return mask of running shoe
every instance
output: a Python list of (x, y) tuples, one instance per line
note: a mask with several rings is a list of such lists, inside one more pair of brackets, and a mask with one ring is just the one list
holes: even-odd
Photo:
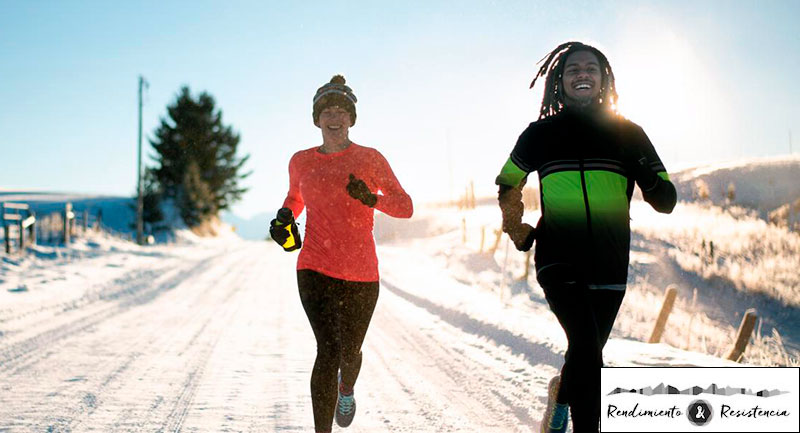
[(348, 395), (343, 394), (343, 385), (341, 381), (341, 374), (339, 375), (338, 396), (335, 412), (335, 422), (341, 427), (348, 427), (352, 422), (356, 412), (356, 404), (353, 391)]
[(548, 404), (543, 418), (541, 424), (541, 433), (563, 433), (567, 431), (569, 415), (569, 408), (568, 404), (561, 404), (556, 401), (558, 390), (560, 383), (560, 376), (555, 376), (550, 381), (548, 385)]

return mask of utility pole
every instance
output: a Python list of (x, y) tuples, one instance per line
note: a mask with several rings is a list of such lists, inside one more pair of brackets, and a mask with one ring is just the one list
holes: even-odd
[(137, 174), (137, 189), (138, 193), (137, 202), (136, 227), (136, 241), (138, 245), (143, 245), (143, 190), (142, 167), (142, 97), (143, 87), (148, 85), (147, 81), (140, 75), (139, 77), (138, 98), (138, 151)]

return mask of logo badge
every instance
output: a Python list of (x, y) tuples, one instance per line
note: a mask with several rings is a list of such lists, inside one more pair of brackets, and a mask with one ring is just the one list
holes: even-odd
[(713, 410), (710, 404), (704, 400), (694, 400), (689, 406), (687, 410), (687, 417), (692, 424), (696, 426), (704, 426), (713, 418)]

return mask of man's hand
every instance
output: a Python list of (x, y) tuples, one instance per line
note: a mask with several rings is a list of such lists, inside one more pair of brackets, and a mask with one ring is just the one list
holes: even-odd
[(372, 208), (377, 202), (377, 195), (372, 193), (364, 181), (356, 177), (352, 172), (349, 176), (349, 182), (347, 185), (347, 192), (351, 197), (360, 201), (365, 205)]
[(536, 232), (535, 228), (526, 223), (522, 223), (508, 232), (509, 236), (514, 243), (516, 250), (525, 252), (530, 250), (536, 238)]
[(644, 155), (640, 155), (632, 164), (632, 168), (634, 172), (634, 177), (643, 191), (648, 191), (653, 189), (657, 184), (659, 180), (659, 176), (650, 167), (649, 162)]
[(524, 206), (522, 202), (522, 190), (527, 180), (525, 177), (518, 186), (514, 187), (503, 185), (499, 185), (498, 200), (502, 215), (502, 228), (503, 232), (507, 233), (514, 243), (516, 249), (520, 251), (528, 251), (532, 246), (535, 239), (535, 229), (528, 224), (522, 222), (522, 218), (524, 211)]

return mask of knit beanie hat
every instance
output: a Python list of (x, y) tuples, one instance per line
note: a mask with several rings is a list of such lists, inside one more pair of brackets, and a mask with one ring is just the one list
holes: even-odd
[(315, 125), (319, 127), (319, 118), (321, 111), (328, 107), (338, 106), (350, 112), (351, 126), (355, 124), (356, 116), (355, 103), (358, 101), (351, 88), (345, 85), (345, 78), (341, 75), (334, 75), (329, 82), (318, 89), (313, 100), (313, 120)]

